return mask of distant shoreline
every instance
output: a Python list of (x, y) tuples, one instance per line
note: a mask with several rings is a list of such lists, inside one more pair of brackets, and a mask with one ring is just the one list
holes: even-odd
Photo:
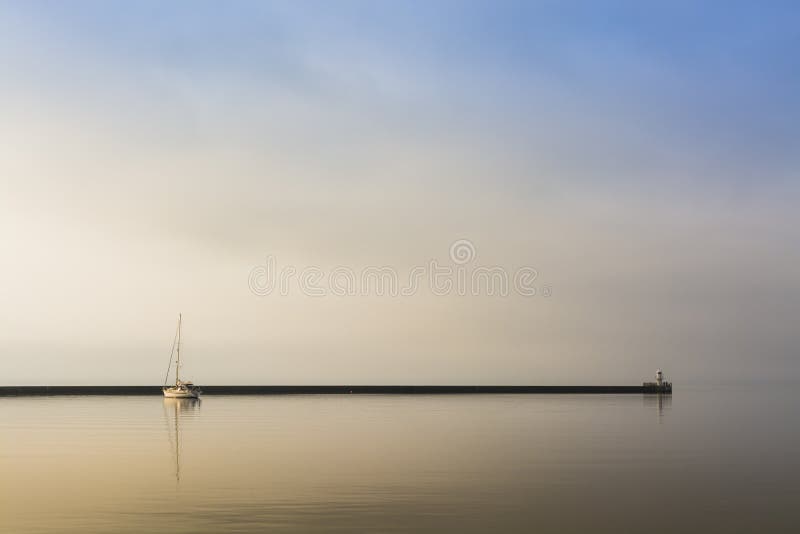
[[(671, 389), (661, 390), (652, 386), (606, 386), (602, 385), (588, 386), (512, 386), (490, 385), (321, 385), (219, 385), (215, 386), (201, 386), (204, 395), (244, 395), (335, 394), (388, 394), (411, 395), (444, 394), (640, 394), (671, 393)], [(113, 395), (161, 395), (162, 391), (161, 386), (0, 386), (0, 397), (19, 396)]]

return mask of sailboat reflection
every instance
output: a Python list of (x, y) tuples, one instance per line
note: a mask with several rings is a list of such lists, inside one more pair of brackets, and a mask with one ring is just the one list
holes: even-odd
[[(201, 400), (197, 398), (164, 398), (163, 402), (164, 406), (164, 415), (171, 449), (174, 449), (176, 483), (180, 483), (180, 461), (181, 441), (180, 443), (181, 431), (180, 425), (181, 413), (185, 416), (200, 411)], [(172, 425), (169, 424), (170, 412), (172, 413)]]

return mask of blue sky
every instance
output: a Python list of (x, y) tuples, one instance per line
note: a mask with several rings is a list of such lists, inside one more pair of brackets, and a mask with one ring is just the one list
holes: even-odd
[[(391, 128), (418, 134), (420, 124), (434, 131), (486, 129), (501, 137), (507, 150), (529, 151), (529, 134), (549, 137), (547, 152), (581, 144), (595, 168), (623, 182), (632, 180), (606, 159), (638, 167), (637, 156), (659, 165), (673, 165), (676, 153), (707, 167), (708, 179), (742, 184), (764, 180), (764, 170), (776, 181), (795, 163), (798, 109), (797, 8), (791, 4), (650, 2), (394, 3), (345, 2), (339, 3), (192, 3), (36, 2), (6, 6), (6, 59), (17, 69), (11, 85), (22, 91), (44, 92), (47, 100), (65, 99), (73, 106), (105, 116), (154, 108), (154, 100), (174, 98), (179, 111), (186, 92), (216, 91), (236, 99), (243, 90), (264, 95), (251, 105), (268, 109), (273, 95), (337, 109), (361, 121), (388, 120)], [(178, 123), (187, 118), (172, 110)]]
[[(369, 84), (370, 79), (353, 79), (360, 66), (375, 74), (390, 73), (413, 86), (415, 80), (432, 90), (457, 91), (474, 99), (482, 93), (498, 107), (504, 103), (488, 90), (526, 88), (539, 82), (560, 86), (575, 99), (609, 108), (641, 105), (699, 115), (724, 123), (725, 116), (763, 120), (765, 126), (797, 111), (797, 61), (792, 52), (797, 45), (796, 8), (792, 4), (712, 3), (585, 2), (453, 3), (291, 3), (235, 2), (223, 7), (213, 2), (168, 3), (79, 2), (70, 4), (33, 2), (7, 7), (7, 40), (22, 39), (46, 64), (71, 59), (100, 69), (117, 66), (132, 79), (147, 72), (172, 71), (195, 77), (227, 75), (245, 82), (288, 86), (295, 90), (324, 91), (323, 82), (347, 84), (366, 93), (392, 89)], [(315, 72), (315, 59), (339, 69), (333, 72)], [(18, 48), (15, 55), (24, 59), (26, 50)], [(43, 67), (28, 65), (34, 73)], [(347, 64), (334, 64), (341, 57)]]
[[(558, 382), (582, 369), (598, 380), (633, 379), (659, 365), (692, 376), (712, 376), (721, 365), (735, 378), (796, 373), (797, 333), (789, 317), (798, 310), (798, 150), (800, 10), (790, 2), (229, 2), (2, 2), (0, 6), (0, 85), (3, 236), (13, 260), (4, 266), (4, 353), (35, 355), (4, 370), (13, 382), (35, 381), (41, 368), (51, 369), (50, 381), (80, 381), (85, 369), (97, 369), (108, 342), (125, 346), (135, 375), (100, 366), (92, 381), (146, 382), (178, 310), (198, 322), (197, 373), (233, 382), (247, 379), (214, 362), (219, 349), (234, 344), (243, 367), (255, 369), (256, 381), (389, 381)], [(295, 264), (407, 266), (446, 253), (450, 242), (466, 236), (479, 245), (480, 258), (494, 263), (535, 265), (557, 291), (549, 302), (437, 301), (421, 297), (402, 306), (386, 302), (310, 302), (300, 297), (265, 302), (246, 292), (247, 271), (270, 253)], [(386, 344), (399, 330), (404, 342)], [(320, 330), (308, 336), (309, 317)], [(98, 342), (96, 331), (116, 333)]]

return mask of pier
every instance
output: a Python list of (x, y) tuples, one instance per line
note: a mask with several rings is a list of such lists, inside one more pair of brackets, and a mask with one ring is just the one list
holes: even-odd
[[(640, 386), (586, 385), (564, 386), (500, 385), (218, 385), (200, 386), (204, 395), (296, 395), (371, 394), (423, 395), (440, 394), (642, 394), (671, 393), (671, 383), (668, 388), (651, 383), (646, 383)], [(19, 396), (118, 395), (162, 395), (162, 386), (0, 386), (0, 397)]]

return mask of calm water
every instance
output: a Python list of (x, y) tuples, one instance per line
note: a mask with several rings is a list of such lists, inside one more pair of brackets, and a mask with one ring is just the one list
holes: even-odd
[(394, 532), (455, 530), (481, 532), (614, 532), (645, 528), (652, 532), (794, 532), (800, 492), (800, 421), (797, 396), (789, 387), (741, 387), (677, 389), (673, 397), (548, 395), (416, 396), (208, 396), (198, 403), (149, 397), (88, 397), (0, 398), (0, 532), (43, 532)]

